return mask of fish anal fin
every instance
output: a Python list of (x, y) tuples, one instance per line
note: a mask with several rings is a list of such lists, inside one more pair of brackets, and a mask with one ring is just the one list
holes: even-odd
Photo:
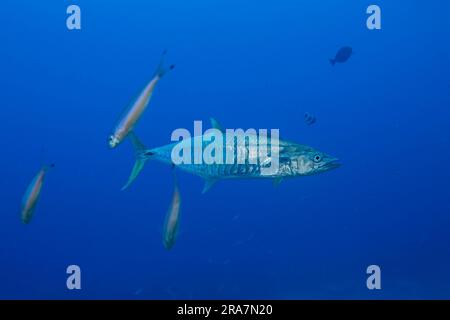
[(202, 194), (204, 194), (211, 189), (211, 188), (217, 181), (217, 179), (205, 179), (205, 182), (204, 187), (202, 191)]
[(283, 178), (275, 178), (273, 181), (273, 183), (274, 187), (278, 187), (280, 185), (283, 180)]

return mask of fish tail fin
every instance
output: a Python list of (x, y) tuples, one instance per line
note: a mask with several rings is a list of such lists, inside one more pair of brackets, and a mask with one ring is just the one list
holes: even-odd
[(43, 170), (46, 172), (53, 168), (55, 168), (55, 164), (53, 163), (49, 164), (47, 164), (43, 166)]
[(126, 184), (122, 187), (122, 191), (128, 188), (134, 181), (138, 176), (144, 167), (147, 160), (151, 158), (153, 154), (151, 151), (148, 151), (144, 144), (141, 142), (134, 132), (129, 133), (129, 137), (135, 150), (135, 154), (136, 160), (134, 166)]
[(162, 54), (160, 62), (155, 72), (155, 76), (159, 76), (159, 78), (161, 78), (169, 71), (173, 70), (176, 67), (173, 64), (168, 67), (165, 66), (165, 57), (167, 53), (167, 50), (164, 50)]
[(336, 64), (336, 60), (334, 59), (329, 59), (331, 65), (334, 66)]

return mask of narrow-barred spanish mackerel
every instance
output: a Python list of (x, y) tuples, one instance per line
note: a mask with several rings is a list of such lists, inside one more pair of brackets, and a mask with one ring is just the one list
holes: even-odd
[[(240, 144), (223, 139), (223, 146), (221, 150), (225, 153), (231, 150), (234, 157), (232, 162), (215, 163), (211, 164), (201, 163), (196, 164), (192, 161), (188, 163), (173, 163), (173, 150), (180, 150), (187, 146), (193, 157), (198, 150), (202, 154), (211, 146), (211, 135), (207, 133), (164, 146), (148, 150), (139, 140), (133, 132), (130, 137), (136, 152), (136, 162), (127, 183), (121, 190), (128, 188), (142, 170), (147, 160), (157, 160), (174, 166), (182, 170), (201, 177), (205, 180), (204, 194), (217, 180), (229, 179), (272, 179), (276, 185), (286, 178), (314, 175), (334, 169), (340, 166), (338, 159), (308, 146), (290, 142), (278, 140), (277, 161), (276, 166), (272, 166), (275, 160), (269, 151), (263, 158), (258, 152), (251, 151), (266, 145), (266, 150), (270, 151), (273, 143), (270, 137), (256, 136), (254, 141)], [(212, 119), (212, 126), (219, 131), (223, 131), (217, 121)], [(238, 155), (244, 155), (244, 159), (238, 160)], [(258, 145), (253, 145), (254, 149), (252, 149), (252, 142)]]
[[(153, 77), (138, 96), (123, 113), (109, 138), (109, 147), (114, 148), (120, 144), (130, 133), (146, 109), (149, 103), (154, 90), (157, 84), (167, 71), (164, 67), (164, 59), (167, 51), (164, 51), (159, 65)], [(175, 65), (170, 65), (169, 70), (173, 69)]]

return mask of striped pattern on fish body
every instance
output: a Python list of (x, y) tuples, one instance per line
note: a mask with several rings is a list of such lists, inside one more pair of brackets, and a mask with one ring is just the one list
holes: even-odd
[[(148, 151), (152, 158), (167, 163), (172, 163), (172, 151), (174, 148), (181, 149), (184, 147), (187, 149), (191, 147), (191, 163), (182, 163), (177, 165), (180, 169), (207, 179), (234, 179), (257, 178), (276, 178), (293, 176), (298, 175), (307, 175), (316, 167), (313, 160), (308, 159), (318, 152), (307, 146), (297, 144), (280, 140), (278, 146), (278, 152), (279, 166), (277, 170), (267, 173), (262, 169), (271, 167), (272, 161), (272, 156), (271, 152), (272, 144), (270, 137), (255, 135), (257, 136), (249, 136), (245, 143), (237, 143), (237, 137), (234, 141), (227, 141), (223, 137), (222, 152), (223, 163), (204, 163), (194, 164), (195, 152), (202, 156), (206, 148), (212, 143), (209, 135), (203, 135), (184, 140), (178, 143), (173, 144), (154, 149)], [(234, 155), (232, 162), (226, 162), (227, 154)], [(258, 157), (260, 148), (264, 148)]]
[[(192, 138), (183, 140), (177, 143), (150, 150), (149, 151), (152, 155), (152, 159), (158, 160), (169, 164), (173, 164), (172, 157), (172, 152), (175, 148), (179, 149), (184, 147), (185, 148), (191, 150), (190, 157), (191, 162), (178, 164), (176, 166), (182, 170), (206, 178), (229, 178), (241, 176), (244, 174), (256, 173), (259, 167), (256, 165), (247, 166), (250, 159), (256, 155), (247, 153), (246, 163), (239, 164), (236, 162), (238, 155), (242, 157), (246, 154), (244, 150), (248, 150), (248, 146), (241, 148), (236, 148), (235, 146), (229, 145), (224, 141), (222, 149), (223, 159), (224, 164), (206, 164), (202, 156), (208, 145), (212, 142), (204, 140), (210, 138), (207, 136), (197, 136)], [(233, 164), (226, 164), (226, 154), (230, 152), (234, 152)], [(195, 158), (196, 153), (201, 157), (201, 163), (195, 164)]]
[(134, 181), (140, 173), (148, 160), (155, 160), (176, 166), (182, 170), (204, 178), (206, 182), (203, 192), (207, 192), (217, 180), (226, 179), (267, 178), (272, 179), (278, 184), (283, 178), (313, 175), (328, 171), (340, 166), (337, 158), (330, 156), (311, 147), (282, 140), (274, 140), (264, 135), (252, 134), (242, 131), (234, 130), (234, 141), (230, 141), (233, 135), (222, 136), (220, 126), (215, 120), (211, 122), (216, 131), (193, 137), (184, 139), (178, 142), (152, 149), (148, 149), (142, 144), (134, 133), (129, 135), (135, 149), (136, 161), (127, 182), (121, 190), (127, 189)]

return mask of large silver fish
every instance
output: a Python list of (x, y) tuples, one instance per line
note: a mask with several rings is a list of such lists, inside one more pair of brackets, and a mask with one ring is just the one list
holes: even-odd
[[(180, 169), (201, 177), (206, 180), (203, 192), (207, 192), (216, 181), (226, 179), (244, 179), (248, 178), (257, 179), (272, 179), (276, 185), (286, 178), (313, 175), (331, 170), (340, 166), (338, 159), (307, 146), (281, 140), (278, 140), (277, 165), (274, 170), (269, 170), (274, 159), (268, 152), (266, 158), (251, 152), (250, 142), (243, 145), (229, 142), (223, 139), (223, 151), (233, 151), (235, 161), (232, 163), (214, 164), (199, 163), (201, 164), (189, 163), (174, 164), (172, 157), (172, 151), (181, 146), (193, 146), (192, 153), (198, 152), (195, 146), (200, 146), (202, 153), (211, 143), (211, 138), (205, 135), (197, 136), (164, 146), (148, 150), (138, 139), (133, 132), (130, 137), (136, 151), (136, 162), (127, 183), (121, 190), (128, 188), (142, 170), (147, 160), (151, 159), (174, 165)], [(263, 143), (267, 146), (267, 150), (271, 150), (272, 138), (256, 137), (257, 148), (261, 148)], [(212, 119), (213, 127), (223, 132), (220, 125)], [(237, 161), (237, 155), (245, 155), (244, 161)]]
[[(164, 58), (166, 54), (166, 51), (164, 51), (159, 65), (152, 79), (146, 86), (138, 96), (125, 111), (120, 118), (113, 132), (110, 136), (108, 142), (110, 147), (114, 148), (120, 144), (128, 135), (132, 130), (146, 109), (148, 105), (155, 87), (159, 81), (167, 71), (164, 67)], [(170, 65), (169, 70), (173, 69), (175, 65)]]
[(24, 195), (22, 200), (21, 217), (23, 223), (28, 224), (31, 220), (33, 216), (34, 211), (40, 196), (43, 184), (47, 173), (49, 169), (54, 167), (53, 163), (52, 165), (48, 166), (47, 165), (42, 168), (34, 178), (29, 185)]
[(181, 198), (178, 185), (177, 179), (174, 171), (174, 192), (172, 198), (171, 204), (167, 213), (165, 225), (164, 224), (163, 241), (164, 246), (168, 251), (172, 248), (175, 243), (178, 232), (181, 204)]

